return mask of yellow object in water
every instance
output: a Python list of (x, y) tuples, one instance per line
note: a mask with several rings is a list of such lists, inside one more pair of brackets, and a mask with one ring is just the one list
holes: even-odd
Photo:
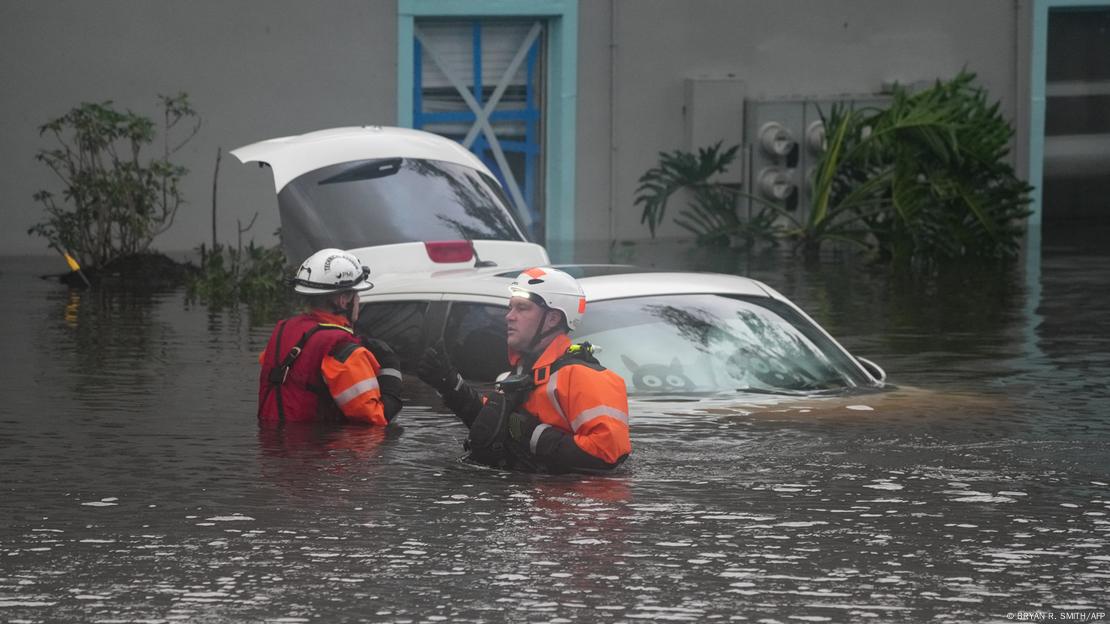
[(71, 271), (80, 271), (80, 267), (76, 259), (67, 252), (63, 252), (66, 261)]

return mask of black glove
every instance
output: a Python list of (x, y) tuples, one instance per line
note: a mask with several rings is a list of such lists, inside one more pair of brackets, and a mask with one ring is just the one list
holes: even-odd
[(508, 429), (511, 439), (525, 448), (529, 448), (532, 436), (536, 427), (540, 424), (540, 420), (535, 416), (527, 412), (516, 411), (511, 414), (508, 419)]
[(504, 467), (510, 458), (507, 443), (507, 426), (509, 414), (505, 395), (493, 392), (488, 398), (471, 425), (464, 447), (468, 452), (468, 460), (496, 467)]
[(363, 346), (373, 354), (380, 366), (378, 373), (379, 384), (383, 392), (389, 392), (399, 397), (402, 378), (400, 370), (400, 359), (388, 344), (380, 340), (363, 337), (360, 340)]
[(391, 421), (401, 408), (402, 375), (400, 371), (400, 358), (385, 341), (364, 337), (360, 337), (360, 343), (372, 353), (380, 366), (377, 376), (379, 387), (386, 409), (386, 418)]
[(393, 349), (384, 341), (363, 336), (360, 339), (361, 344), (371, 352), (380, 365), (382, 369), (391, 369), (399, 372), (400, 368), (400, 359)]
[(440, 394), (445, 396), (449, 393), (459, 388), (462, 378), (452, 365), (445, 352), (442, 341), (435, 346), (426, 349), (416, 367), (417, 375), (420, 379), (437, 390)]

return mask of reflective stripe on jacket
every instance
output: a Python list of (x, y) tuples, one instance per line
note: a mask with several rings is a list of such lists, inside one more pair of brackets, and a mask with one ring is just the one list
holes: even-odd
[[(387, 424), (377, 380), (378, 362), (366, 348), (362, 347), (344, 317), (315, 311), (283, 320), (274, 330), (260, 360), (258, 419), (265, 422), (288, 422), (333, 421), (345, 418), (381, 425)], [(303, 336), (314, 328), (318, 328), (305, 342), (300, 353), (293, 362), (282, 383), (274, 383), (272, 371), (279, 369), (284, 359)]]
[[(522, 406), (524, 410), (536, 416), (541, 423), (533, 437), (538, 437), (547, 425), (571, 434), (576, 445), (585, 452), (609, 464), (615, 463), (631, 452), (626, 384), (622, 378), (611, 371), (573, 363), (563, 366), (548, 376), (545, 371), (568, 350), (571, 344), (570, 338), (564, 334), (556, 337), (543, 352), (532, 367), (536, 387)], [(510, 361), (515, 365), (520, 359), (518, 355), (510, 353)]]

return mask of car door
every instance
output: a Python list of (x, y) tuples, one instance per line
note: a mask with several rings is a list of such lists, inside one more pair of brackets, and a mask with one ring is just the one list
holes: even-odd
[(402, 371), (412, 373), (424, 350), (441, 342), (453, 365), (466, 380), (481, 383), (492, 383), (500, 373), (509, 370), (504, 316), (507, 310), (505, 298), (439, 294), (424, 296), (391, 296), (385, 299), (372, 299), (362, 304), (356, 327), (357, 333), (387, 342), (400, 357)]
[(401, 361), (401, 370), (407, 373), (412, 373), (423, 351), (429, 343), (428, 336), (437, 325), (434, 318), (436, 309), (442, 309), (443, 305), (426, 298), (411, 298), (413, 299), (377, 300), (364, 303), (360, 309), (359, 317), (355, 325), (356, 332), (360, 335), (384, 341), (397, 353)]
[(445, 301), (444, 319), (441, 336), (452, 362), (467, 381), (486, 383), (494, 381), (499, 374), (509, 370), (505, 325), (506, 299), (489, 297), (456, 297)]

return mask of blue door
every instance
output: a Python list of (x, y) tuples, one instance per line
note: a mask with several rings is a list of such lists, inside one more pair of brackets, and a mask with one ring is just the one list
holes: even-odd
[(543, 141), (543, 90), (545, 35), (544, 21), (535, 19), (484, 18), (480, 19), (418, 19), (413, 26), (413, 126), (456, 140), (477, 155), (495, 175), (505, 190), (526, 232), (533, 241), (544, 242)]

